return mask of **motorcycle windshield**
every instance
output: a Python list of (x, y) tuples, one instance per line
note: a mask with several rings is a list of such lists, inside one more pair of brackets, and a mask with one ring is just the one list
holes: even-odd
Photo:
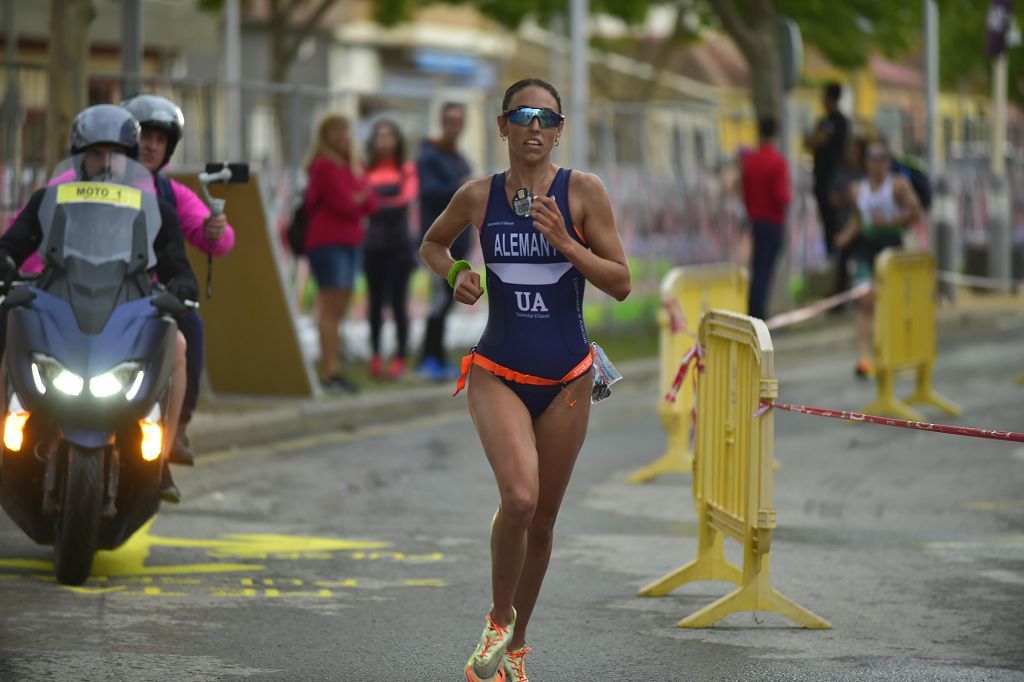
[(43, 236), (40, 246), (40, 255), (45, 265), (67, 270), (67, 262), (72, 258), (97, 266), (124, 263), (135, 269), (144, 261), (147, 270), (156, 265), (154, 242), (160, 227), (160, 217), (155, 184), (151, 172), (136, 161), (120, 153), (86, 151), (66, 159), (58, 164), (50, 181), (40, 209), (40, 220)]

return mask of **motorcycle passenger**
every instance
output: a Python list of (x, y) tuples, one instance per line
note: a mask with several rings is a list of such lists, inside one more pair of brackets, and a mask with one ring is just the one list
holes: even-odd
[[(160, 171), (168, 164), (183, 133), (184, 117), (179, 106), (165, 97), (149, 94), (138, 94), (120, 103), (137, 119), (141, 127), (139, 162), (152, 172), (159, 197), (171, 205), (176, 211), (185, 241), (204, 253), (216, 257), (224, 255), (231, 251), (235, 242), (235, 234), (224, 215), (213, 216), (205, 203), (188, 187), (164, 176)], [(187, 342), (187, 386), (180, 420), (170, 454), (170, 463), (193, 465), (195, 455), (186, 436), (186, 428), (190, 421), (198, 400), (201, 375), (204, 364), (204, 330), (201, 316), (194, 310), (177, 320)]]
[[(131, 113), (120, 107), (112, 105), (95, 105), (80, 112), (73, 121), (70, 133), (71, 155), (83, 155), (82, 167), (76, 170), (84, 180), (101, 181), (123, 177), (127, 166), (125, 157), (138, 158), (140, 126)], [(197, 300), (199, 295), (198, 285), (185, 254), (182, 234), (175, 210), (158, 199), (161, 225), (153, 246), (157, 261), (154, 270), (157, 279), (171, 293), (181, 300)], [(10, 227), (0, 238), (0, 281), (11, 282), (18, 274), (19, 268), (39, 247), (44, 234), (38, 213), (47, 189), (36, 191)], [(166, 453), (169, 448), (168, 438), (176, 432), (186, 385), (186, 342), (183, 334), (179, 331), (167, 413), (164, 447)], [(175, 503), (180, 502), (180, 493), (174, 484), (166, 460), (160, 494), (165, 501)]]

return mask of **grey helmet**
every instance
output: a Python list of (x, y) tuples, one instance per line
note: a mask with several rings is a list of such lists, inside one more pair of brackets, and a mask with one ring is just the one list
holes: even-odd
[(122, 102), (121, 106), (128, 110), (139, 122), (143, 128), (150, 127), (160, 130), (167, 135), (168, 141), (166, 152), (160, 168), (167, 164), (174, 152), (176, 147), (182, 136), (184, 125), (184, 116), (179, 106), (167, 98), (157, 95), (140, 93)]
[(70, 131), (70, 147), (72, 155), (78, 154), (95, 145), (102, 144), (116, 145), (124, 148), (127, 156), (137, 160), (139, 152), (140, 125), (131, 113), (120, 107), (108, 104), (101, 104), (88, 107), (75, 116)]

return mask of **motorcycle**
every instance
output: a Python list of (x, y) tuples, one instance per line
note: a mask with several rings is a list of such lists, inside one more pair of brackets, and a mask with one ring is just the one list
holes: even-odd
[(12, 520), (37, 544), (53, 544), (55, 575), (61, 584), (78, 585), (89, 579), (96, 550), (117, 548), (159, 510), (159, 489), (170, 440), (164, 436), (177, 334), (176, 316), (188, 311), (182, 302), (153, 284), (149, 271), (157, 264), (153, 245), (161, 223), (155, 186), (150, 171), (126, 156), (115, 156), (107, 173), (86, 179), (84, 155), (76, 155), (58, 165), (38, 211), (43, 234), (39, 252), (45, 267), (38, 280), (13, 286), (1, 304), (8, 315), (6, 353), (0, 385), (3, 389), (3, 428), (0, 451), (0, 503)]

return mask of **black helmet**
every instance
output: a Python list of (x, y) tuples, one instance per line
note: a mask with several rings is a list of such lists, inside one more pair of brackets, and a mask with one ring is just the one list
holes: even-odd
[(168, 142), (166, 151), (161, 167), (167, 164), (174, 152), (177, 145), (181, 138), (184, 125), (184, 118), (181, 109), (172, 101), (159, 95), (143, 94), (138, 94), (120, 103), (126, 109), (138, 120), (142, 127), (151, 127), (159, 130), (167, 134)]
[(71, 154), (75, 155), (96, 144), (110, 144), (124, 147), (126, 155), (134, 159), (138, 159), (140, 127), (138, 122), (130, 113), (119, 107), (107, 104), (102, 104), (89, 107), (81, 111), (73, 120), (70, 132), (70, 144)]

